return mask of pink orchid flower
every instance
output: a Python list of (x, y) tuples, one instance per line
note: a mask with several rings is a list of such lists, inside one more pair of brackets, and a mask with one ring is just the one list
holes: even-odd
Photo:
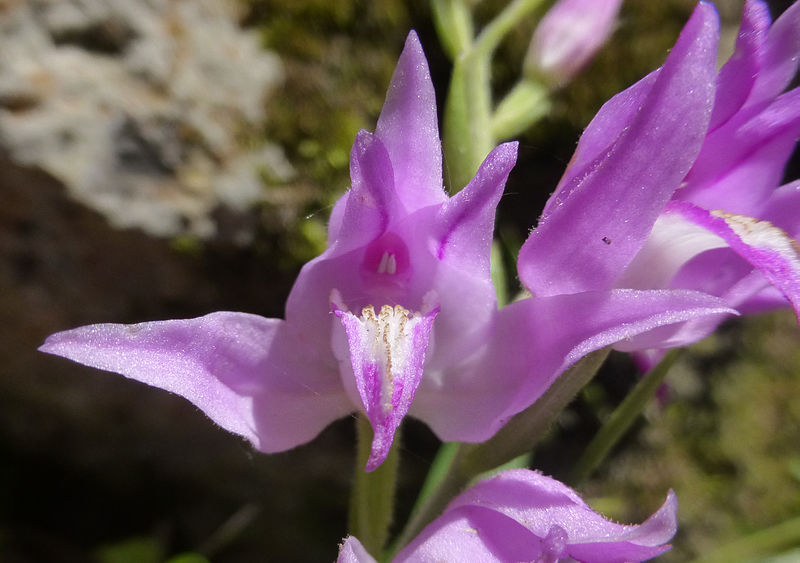
[[(677, 499), (671, 490), (663, 506), (641, 525), (625, 525), (612, 522), (593, 511), (576, 492), (558, 481), (534, 471), (519, 469), (506, 471), (475, 485), (454, 499), (439, 517), (430, 524), (393, 559), (394, 563), (452, 561), (491, 562), (534, 561), (544, 563), (554, 563), (558, 561), (583, 561), (595, 563), (639, 562), (655, 557), (670, 549), (668, 543), (677, 530)], [(357, 538), (350, 536), (341, 546), (337, 563), (375, 563), (375, 559), (366, 551)]]
[[(115, 373), (185, 396), (221, 426), (250, 440), (262, 452), (282, 451), (310, 441), (329, 423), (356, 410), (365, 413), (374, 430), (367, 470), (373, 470), (386, 458), (401, 420), (408, 414), (425, 421), (443, 441), (481, 442), (491, 437), (510, 417), (532, 404), (565, 369), (589, 352), (664, 326), (707, 316), (716, 318), (733, 313), (720, 299), (693, 291), (610, 289), (530, 298), (498, 310), (490, 273), (490, 256), (495, 210), (516, 157), (517, 143), (503, 144), (490, 153), (470, 183), (452, 198), (443, 189), (441, 152), (434, 92), (427, 63), (417, 36), (412, 32), (399, 59), (375, 133), (359, 132), (351, 154), (351, 187), (331, 212), (328, 250), (304, 266), (288, 298), (285, 320), (223, 311), (192, 319), (87, 326), (51, 335), (40, 350)], [(678, 109), (701, 123), (689, 122), (687, 136), (701, 140), (705, 127), (702, 117), (713, 82), (715, 29), (704, 10), (684, 32), (654, 87), (662, 92), (649, 102), (653, 116)], [(574, 228), (565, 224), (564, 236)]]

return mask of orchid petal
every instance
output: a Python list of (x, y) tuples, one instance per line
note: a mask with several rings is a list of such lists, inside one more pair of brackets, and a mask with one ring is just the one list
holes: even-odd
[(734, 53), (721, 69), (717, 78), (716, 98), (709, 128), (713, 130), (728, 120), (744, 105), (751, 93), (761, 69), (765, 42), (771, 21), (769, 10), (765, 3), (757, 0), (748, 0), (745, 4)]
[(773, 192), (761, 216), (786, 232), (795, 239), (800, 238), (800, 213), (797, 212), (800, 207), (800, 179), (789, 184), (782, 186)]
[(675, 199), (689, 201), (696, 205), (708, 209), (725, 208), (728, 212), (757, 216), (761, 216), (767, 203), (782, 179), (784, 166), (794, 149), (796, 132), (786, 131), (781, 134), (767, 140), (753, 144), (753, 152), (743, 157), (728, 170), (705, 170), (703, 179), (690, 174), (690, 184), (684, 189), (677, 191)]
[(471, 505), (447, 510), (420, 533), (414, 541), (401, 551), (395, 559), (393, 563), (453, 561), (466, 561), (477, 563), (532, 561), (548, 563), (558, 561), (558, 558), (543, 559), (547, 547), (542, 539), (533, 535), (522, 525), (498, 512), (478, 506)]
[(358, 317), (334, 304), (334, 312), (339, 318), (347, 336), (352, 373), (358, 393), (373, 430), (372, 448), (366, 467), (367, 472), (374, 470), (384, 461), (390, 450), (396, 431), (410, 407), (423, 373), (425, 354), (434, 320), (438, 312), (438, 308), (423, 315), (413, 314), (399, 306), (384, 305), (377, 314), (372, 306), (364, 307), (362, 315)]
[(765, 46), (764, 60), (751, 95), (748, 104), (757, 104), (775, 97), (787, 87), (795, 77), (800, 59), (800, 3), (795, 2), (774, 22), (768, 33)]
[(441, 142), (439, 137), (435, 95), (426, 58), (416, 33), (412, 30), (406, 39), (405, 46), (396, 66), (383, 108), (378, 121), (375, 134), (385, 145), (394, 168), (394, 181), (399, 197), (409, 212), (430, 205), (440, 204), (447, 198), (443, 187)]
[[(542, 219), (521, 250), (518, 265), (520, 280), (537, 296), (556, 295), (609, 287), (639, 250), (658, 215), (689, 169), (704, 139), (714, 93), (715, 55), (718, 32), (718, 18), (711, 4), (700, 3), (682, 33), (636, 116), (607, 152), (593, 161), (586, 174), (572, 179), (574, 186), (562, 188), (564, 197), (555, 202), (551, 213)], [(654, 153), (658, 154), (658, 165), (653, 164)]]
[(467, 269), (473, 269), (485, 276), (489, 271), (489, 261), (496, 208), (502, 195), (508, 176), (516, 161), (518, 146), (517, 141), (499, 145), (487, 156), (474, 177), (465, 188), (447, 201), (441, 208), (437, 223), (442, 232), (439, 238), (436, 254), (440, 260), (455, 255), (461, 260), (468, 260)]
[(331, 229), (330, 249), (324, 254), (329, 258), (358, 246), (365, 245), (379, 236), (386, 230), (395, 207), (396, 194), (394, 188), (393, 167), (386, 149), (379, 139), (367, 131), (361, 130), (357, 135), (351, 152), (350, 171), (352, 187), (348, 193), (345, 206), (340, 216), (330, 218), (332, 222), (336, 219), (336, 226)]
[(498, 344), (510, 344), (514, 333), (525, 334), (527, 345), (518, 339), (515, 343), (518, 350), (526, 347), (512, 358), (507, 354), (500, 354), (494, 368), (499, 371), (526, 372), (527, 378), (508, 414), (515, 414), (533, 403), (550, 385), (555, 377), (583, 356), (607, 346), (627, 342), (638, 337), (642, 348), (671, 347), (686, 344), (671, 337), (674, 326), (689, 320), (706, 317), (721, 319), (738, 313), (716, 297), (689, 290), (660, 290), (642, 291), (620, 289), (561, 296), (516, 303), (505, 309), (509, 311), (496, 331)]
[(772, 311), (787, 307), (787, 301), (785, 297), (777, 288), (764, 282), (763, 276), (757, 271), (753, 271), (750, 276), (741, 280), (739, 284), (731, 288), (731, 299), (737, 299), (741, 301), (741, 304), (737, 306), (737, 310), (744, 315), (760, 313)]
[(786, 307), (788, 303), (786, 297), (765, 278), (758, 270), (728, 247), (703, 254), (690, 261), (679, 273), (673, 281), (672, 287), (692, 287), (719, 297), (742, 314), (748, 314), (773, 310), (780, 307)]
[[(675, 242), (669, 245), (669, 239), (661, 239), (663, 262), (672, 266), (666, 269), (656, 261), (639, 260), (642, 253), (635, 259), (636, 271), (646, 275), (637, 279), (640, 283), (649, 279), (656, 285), (676, 289), (688, 288), (715, 296), (742, 315), (760, 309), (774, 308), (779, 305), (774, 297), (763, 294), (770, 285), (764, 277), (730, 248), (720, 237), (695, 224), (676, 213), (664, 213), (657, 224), (665, 222), (675, 225)], [(641, 352), (653, 346), (654, 337), (661, 340), (654, 346), (666, 348), (693, 343), (712, 333), (725, 318), (717, 316), (709, 316), (693, 319), (632, 338), (614, 346), (619, 351)], [(649, 358), (638, 362), (640, 367), (652, 368), (655, 364), (654, 357), (652, 353)], [(657, 275), (662, 274), (658, 279), (647, 275), (648, 268)], [(652, 259), (658, 255), (656, 241), (653, 246)], [(778, 293), (780, 305), (785, 306), (787, 301)], [(629, 277), (627, 281), (633, 281), (636, 277)], [(650, 239), (644, 250), (650, 246)]]
[[(786, 298), (763, 277), (759, 271), (754, 269), (727, 247), (703, 253), (692, 260), (680, 271), (671, 285), (676, 288), (691, 287), (715, 295), (742, 315), (768, 311), (787, 306)], [(637, 366), (642, 373), (646, 373), (660, 362), (665, 354), (665, 347), (671, 347), (666, 338), (679, 345), (686, 345), (697, 341), (712, 333), (724, 319), (712, 316), (693, 319), (670, 327), (672, 334), (662, 333), (662, 348), (652, 348), (648, 341), (652, 341), (652, 334), (645, 334), (644, 338), (636, 337), (613, 346), (616, 350), (632, 352)]]
[(330, 342), (329, 303), (331, 289), (349, 289), (351, 294), (363, 294), (365, 281), (360, 274), (363, 269), (363, 250), (369, 243), (379, 238), (386, 230), (396, 208), (396, 194), (394, 188), (392, 166), (385, 147), (378, 138), (366, 131), (359, 131), (351, 153), (351, 166), (352, 188), (337, 204), (331, 219), (329, 248), (319, 256), (304, 265), (287, 300), (286, 315), (291, 326), (302, 326), (304, 337), (313, 342)]
[[(736, 291), (732, 289), (754, 273), (753, 266), (743, 259), (727, 245), (723, 239), (676, 213), (667, 213), (663, 216), (682, 223), (697, 236), (712, 243), (711, 250), (702, 252), (686, 261), (673, 277), (665, 282), (663, 286), (675, 289), (682, 288), (689, 288), (719, 297), (738, 311), (743, 299), (733, 297), (732, 291), (741, 297), (742, 286)], [(768, 281), (755, 271), (760, 281), (752, 286), (748, 293), (753, 294), (757, 293), (770, 285)]]
[(725, 125), (710, 133), (696, 162), (686, 179), (686, 187), (676, 192), (676, 198), (689, 201), (708, 208), (722, 207), (736, 213), (759, 214), (758, 202), (764, 202), (780, 181), (785, 163), (793, 150), (800, 131), (800, 87), (778, 97), (767, 106), (754, 113), (754, 109), (744, 110), (729, 120)]
[(349, 535), (344, 541), (340, 547), (337, 563), (377, 563), (375, 559), (371, 556), (369, 554), (357, 538)]
[(569, 196), (570, 191), (579, 187), (578, 178), (586, 176), (590, 173), (594, 161), (603, 154), (609, 152), (616, 141), (629, 126), (641, 109), (657, 79), (660, 69), (657, 69), (627, 89), (615, 95), (603, 105), (582, 134), (575, 151), (555, 191), (546, 203), (542, 216), (542, 220), (562, 204)]
[(297, 343), (287, 332), (283, 321), (242, 313), (219, 312), (194, 319), (151, 322), (131, 325), (111, 324), (90, 325), (51, 335), (39, 349), (44, 352), (64, 357), (82, 364), (122, 375), (182, 396), (197, 406), (220, 426), (249, 440), (260, 450), (270, 452), (285, 450), (311, 440), (329, 423), (351, 411), (352, 406), (341, 388), (336, 371), (329, 371), (317, 362), (313, 353), (298, 353)]
[(431, 251), (437, 262), (433, 286), (446, 289), (437, 292), (437, 297), (444, 313), (437, 318), (437, 335), (451, 335), (437, 338), (435, 360), (429, 367), (433, 370), (458, 363), (465, 357), (481, 347), (491, 327), (491, 320), (497, 309), (496, 295), (490, 273), (490, 256), (496, 206), (502, 194), (506, 179), (516, 160), (517, 143), (506, 143), (492, 151), (469, 184), (442, 206), (435, 220)]
[(458, 497), (448, 506), (443, 515), (426, 528), (412, 543), (399, 553), (396, 561), (433, 561), (453, 559), (475, 561), (540, 561), (553, 562), (569, 557), (579, 560), (597, 562), (640, 561), (654, 557), (669, 549), (666, 543), (675, 535), (677, 503), (674, 493), (670, 492), (661, 508), (641, 525), (622, 525), (609, 521), (592, 510), (572, 489), (553, 479), (530, 470), (509, 470), (477, 484)]
[[(707, 251), (726, 246), (725, 242), (706, 230), (677, 214), (662, 214), (656, 221), (644, 245), (625, 271), (614, 284), (621, 288), (646, 289), (670, 287), (672, 280), (685, 265), (696, 256)], [(702, 290), (701, 286), (679, 286)], [(708, 280), (711, 270), (707, 270), (705, 273)], [(704, 291), (715, 295), (715, 292)]]
[(481, 359), (459, 366), (444, 380), (423, 380), (411, 414), (427, 423), (443, 441), (479, 442), (488, 439), (512, 416), (529, 406), (544, 393), (559, 375), (577, 360), (595, 350), (639, 337), (642, 348), (683, 345), (685, 341), (673, 339), (670, 327), (692, 319), (708, 317), (718, 320), (738, 313), (716, 297), (693, 291), (679, 290), (640, 291), (620, 289), (522, 300), (506, 306), (498, 313), (497, 322)]
[(721, 211), (709, 211), (685, 202), (672, 202), (667, 211), (671, 213), (677, 213), (720, 237), (736, 252), (762, 273), (767, 280), (780, 290), (792, 305), (796, 313), (800, 317), (800, 251), (796, 242), (784, 232), (768, 222)]

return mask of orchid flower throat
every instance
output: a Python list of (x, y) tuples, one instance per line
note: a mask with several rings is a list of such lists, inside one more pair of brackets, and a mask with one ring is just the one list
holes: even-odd
[(361, 273), (367, 286), (402, 285), (408, 281), (413, 272), (410, 261), (409, 251), (407, 246), (400, 236), (392, 232), (386, 232), (366, 247), (361, 266)]
[(359, 269), (365, 294), (361, 294), (360, 315), (358, 305), (351, 311), (338, 288), (332, 290), (330, 298), (331, 309), (334, 314), (334, 353), (339, 361), (341, 377), (353, 400), (359, 402), (373, 428), (373, 442), (367, 470), (375, 469), (388, 454), (396, 431), (410, 407), (423, 374), (425, 361), (431, 339), (433, 323), (439, 311), (435, 292), (430, 291), (424, 295), (419, 303), (413, 287), (420, 281), (414, 273), (407, 244), (397, 233), (387, 231), (369, 244), (364, 250)]
[[(356, 299), (345, 299), (338, 287), (332, 290), (330, 298), (331, 309), (336, 317), (334, 332), (346, 333), (349, 350), (345, 351), (341, 345), (333, 345), (339, 361), (348, 360), (357, 380), (363, 376), (365, 384), (364, 390), (359, 384), (359, 394), (367, 411), (371, 408), (367, 403), (382, 404), (385, 411), (394, 405), (392, 398), (396, 392), (402, 395), (408, 369), (421, 372), (432, 335), (432, 324), (439, 311), (437, 293), (431, 289), (420, 299), (410, 284), (414, 270), (411, 264), (408, 247), (398, 234), (387, 232), (368, 245), (363, 254), (360, 265), (361, 280), (365, 291)], [(358, 373), (365, 369), (369, 374)]]

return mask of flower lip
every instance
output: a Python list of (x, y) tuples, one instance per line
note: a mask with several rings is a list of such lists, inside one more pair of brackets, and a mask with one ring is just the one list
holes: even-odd
[(403, 306), (383, 304), (378, 312), (373, 305), (364, 306), (359, 317), (351, 313), (341, 303), (341, 296), (337, 290), (331, 292), (331, 308), (344, 330), (347, 346), (340, 348), (340, 366), (343, 382), (354, 382), (359, 400), (373, 429), (373, 443), (366, 470), (371, 471), (383, 462), (388, 454), (397, 428), (409, 409), (423, 374), (425, 359), (434, 320), (439, 311), (438, 306), (426, 313), (411, 312)]

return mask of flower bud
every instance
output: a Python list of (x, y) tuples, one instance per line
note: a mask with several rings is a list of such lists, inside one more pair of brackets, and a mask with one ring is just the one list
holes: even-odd
[(524, 64), (524, 71), (526, 75), (541, 79), (553, 85), (560, 85), (570, 80), (594, 55), (611, 34), (622, 0), (559, 0), (547, 13), (540, 22), (533, 36)]

